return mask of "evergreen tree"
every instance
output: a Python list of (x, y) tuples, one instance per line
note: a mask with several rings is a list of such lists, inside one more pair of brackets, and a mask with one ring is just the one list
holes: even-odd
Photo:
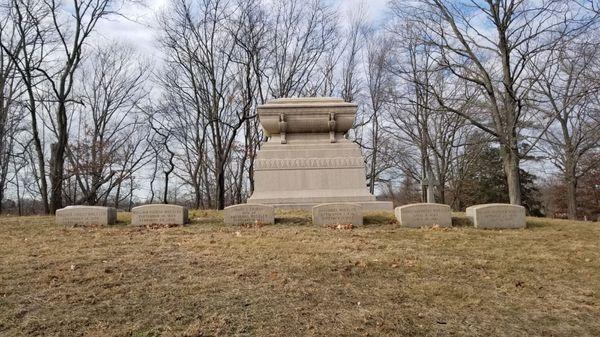
[[(469, 168), (469, 172), (464, 176), (468, 177), (463, 183), (462, 193), (459, 197), (462, 205), (472, 205), (490, 203), (509, 203), (508, 188), (499, 149), (488, 144), (480, 153), (477, 162)], [(537, 177), (521, 168), (519, 171), (521, 186), (521, 195), (522, 205), (526, 208), (528, 215), (542, 216), (541, 203), (538, 196), (539, 192), (535, 184)]]

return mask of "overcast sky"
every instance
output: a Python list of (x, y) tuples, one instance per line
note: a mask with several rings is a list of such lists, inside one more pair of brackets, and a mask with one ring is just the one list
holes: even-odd
[[(156, 16), (169, 0), (145, 0), (144, 5), (134, 4), (130, 4), (121, 10), (125, 17), (113, 16), (110, 19), (102, 21), (97, 28), (97, 32), (100, 36), (100, 40), (125, 42), (134, 46), (147, 57), (152, 58), (156, 58), (160, 57), (156, 48), (154, 36)], [(375, 24), (382, 20), (386, 4), (388, 0), (333, 0), (332, 4), (342, 16), (347, 12), (358, 7), (362, 2), (367, 10), (367, 17), (369, 21)]]

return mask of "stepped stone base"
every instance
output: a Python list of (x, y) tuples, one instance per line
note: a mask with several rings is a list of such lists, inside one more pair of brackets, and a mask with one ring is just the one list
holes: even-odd
[[(350, 201), (353, 203), (360, 205), (362, 208), (362, 212), (383, 211), (393, 211), (393, 203), (389, 201), (376, 201), (358, 202)], [(313, 207), (318, 205), (322, 203), (283, 203), (279, 204), (275, 203), (270, 203), (269, 205), (274, 207), (277, 210), (302, 210), (311, 211)], [(345, 202), (343, 201), (336, 201), (339, 202)]]

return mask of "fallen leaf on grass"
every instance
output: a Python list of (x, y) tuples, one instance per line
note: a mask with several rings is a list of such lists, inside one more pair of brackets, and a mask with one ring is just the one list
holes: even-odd
[(151, 224), (149, 225), (145, 225), (144, 227), (148, 229), (161, 229), (177, 227), (181, 226), (183, 225), (173, 224)]
[(336, 230), (351, 230), (355, 227), (351, 224), (337, 224), (335, 225), (329, 225), (328, 228)]
[(414, 267), (416, 265), (416, 261), (414, 260), (404, 260), (403, 262), (404, 266), (409, 267)]
[(85, 225), (81, 224), (76, 224), (71, 227), (76, 228), (93, 229), (103, 226), (101, 226), (97, 224), (89, 224)]
[(259, 229), (265, 226), (267, 224), (256, 221), (254, 222), (256, 223), (248, 224), (241, 224), (240, 226), (244, 228), (254, 228)]
[(436, 224), (432, 225), (434, 226), (429, 226), (425, 229), (428, 229), (434, 231), (444, 231), (442, 232), (448, 231), (452, 228), (448, 227), (442, 227)]

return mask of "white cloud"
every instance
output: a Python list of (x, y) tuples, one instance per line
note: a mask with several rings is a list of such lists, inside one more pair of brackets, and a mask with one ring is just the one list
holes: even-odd
[(97, 33), (100, 38), (100, 42), (113, 41), (122, 42), (134, 46), (145, 56), (152, 58), (159, 58), (160, 52), (157, 48), (155, 34), (157, 15), (166, 4), (168, 0), (149, 0), (142, 4), (136, 3), (127, 3), (120, 11), (121, 16), (114, 15), (98, 23), (97, 29)]
[[(160, 58), (160, 51), (157, 47), (156, 42), (156, 19), (158, 14), (167, 4), (169, 0), (147, 0), (144, 4), (133, 2), (127, 4), (122, 8), (120, 12), (123, 16), (113, 16), (98, 23), (96, 32), (100, 43), (111, 41), (117, 41), (126, 43), (135, 47), (145, 56), (152, 59), (156, 59)], [(369, 22), (376, 25), (384, 19), (385, 10), (388, 0), (336, 0), (332, 3), (337, 9), (342, 19), (353, 13), (361, 9), (366, 11), (365, 15)]]
[(383, 21), (386, 7), (389, 0), (338, 0), (339, 12), (342, 17), (346, 17), (350, 15), (358, 14), (357, 11), (365, 11), (364, 15), (369, 23), (376, 25)]

